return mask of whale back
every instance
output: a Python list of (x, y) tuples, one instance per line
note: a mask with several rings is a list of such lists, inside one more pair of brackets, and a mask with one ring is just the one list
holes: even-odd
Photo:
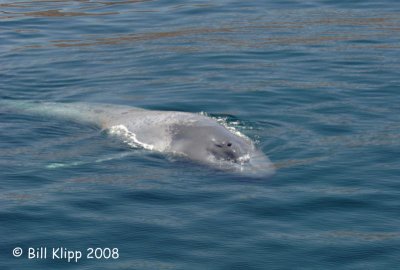
[(81, 102), (73, 103), (37, 102), (13, 100), (0, 100), (0, 105), (2, 109), (14, 110), (23, 113), (45, 117), (49, 117), (78, 122), (83, 123), (87, 123), (96, 125), (102, 128), (106, 128), (107, 124), (113, 119), (117, 118), (128, 112), (137, 111), (143, 111), (144, 109), (127, 106), (102, 104), (98, 103), (79, 103)]

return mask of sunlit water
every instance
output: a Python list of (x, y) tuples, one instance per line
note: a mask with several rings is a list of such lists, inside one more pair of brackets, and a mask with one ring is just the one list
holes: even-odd
[[(76, 123), (0, 110), (0, 269), (398, 269), (400, 264), (400, 94), (400, 4), (396, 1), (252, 1), (50, 1), (0, 1), (0, 98), (19, 100), (41, 100), (65, 102), (100, 102), (129, 105), (151, 109), (205, 113), (233, 127), (253, 140), (277, 167), (275, 176), (264, 179), (253, 179), (220, 171), (169, 156), (130, 147), (103, 131)], [(118, 259), (81, 259), (77, 263), (50, 259), (27, 259), (28, 247), (63, 247), (84, 252), (90, 247), (119, 248)], [(24, 254), (17, 259), (11, 254), (15, 247), (23, 247)]]

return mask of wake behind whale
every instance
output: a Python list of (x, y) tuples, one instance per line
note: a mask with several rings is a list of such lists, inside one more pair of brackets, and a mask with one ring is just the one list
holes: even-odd
[(0, 103), (1, 107), (15, 110), (30, 114), (49, 117), (56, 117), (60, 119), (94, 125), (114, 136), (119, 138), (132, 147), (139, 147), (149, 150), (181, 157), (216, 168), (252, 176), (267, 176), (273, 174), (275, 168), (266, 155), (257, 149), (251, 140), (237, 131), (231, 130), (220, 124), (214, 119), (204, 115), (184, 112), (148, 110), (127, 106), (92, 103), (62, 103), (15, 101), (2, 100)]

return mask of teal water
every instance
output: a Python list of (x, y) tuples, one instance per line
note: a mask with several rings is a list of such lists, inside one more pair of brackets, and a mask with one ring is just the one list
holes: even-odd
[[(0, 108), (0, 269), (399, 269), (400, 261), (400, 21), (398, 1), (211, 1), (7, 1), (0, 1), (0, 98), (16, 100), (45, 100), (55, 102), (99, 102), (128, 105), (152, 109), (203, 112), (226, 122), (251, 138), (278, 168), (275, 175), (267, 179), (253, 179), (213, 170), (206, 167), (127, 146), (93, 127), (53, 119), (15, 113)], [(81, 259), (77, 262), (68, 262), (64, 259), (28, 259), (28, 247), (64, 248), (82, 251), (84, 257), (88, 248), (118, 248), (119, 258)], [(21, 247), (24, 253), (18, 258), (12, 255), (14, 247)]]

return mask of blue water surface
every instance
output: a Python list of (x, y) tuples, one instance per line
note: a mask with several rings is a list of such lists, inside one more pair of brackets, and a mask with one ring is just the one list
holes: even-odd
[[(231, 174), (141, 149), (133, 149), (91, 126), (0, 109), (0, 269), (400, 269), (400, 6), (398, 0), (332, 1), (328, 0), (248, 1), (138, 1), (134, 0), (102, 1), (18, 1), (2, 0), (0, 4), (0, 99), (64, 102), (99, 102), (136, 106), (149, 109), (203, 112), (226, 122), (256, 142), (257, 147), (270, 157), (278, 169), (273, 177), (257, 179)], [(28, 258), (29, 247), (63, 248), (85, 252), (90, 248), (118, 248), (118, 258), (78, 260)], [(15, 247), (22, 247), (22, 257), (12, 256)]]

